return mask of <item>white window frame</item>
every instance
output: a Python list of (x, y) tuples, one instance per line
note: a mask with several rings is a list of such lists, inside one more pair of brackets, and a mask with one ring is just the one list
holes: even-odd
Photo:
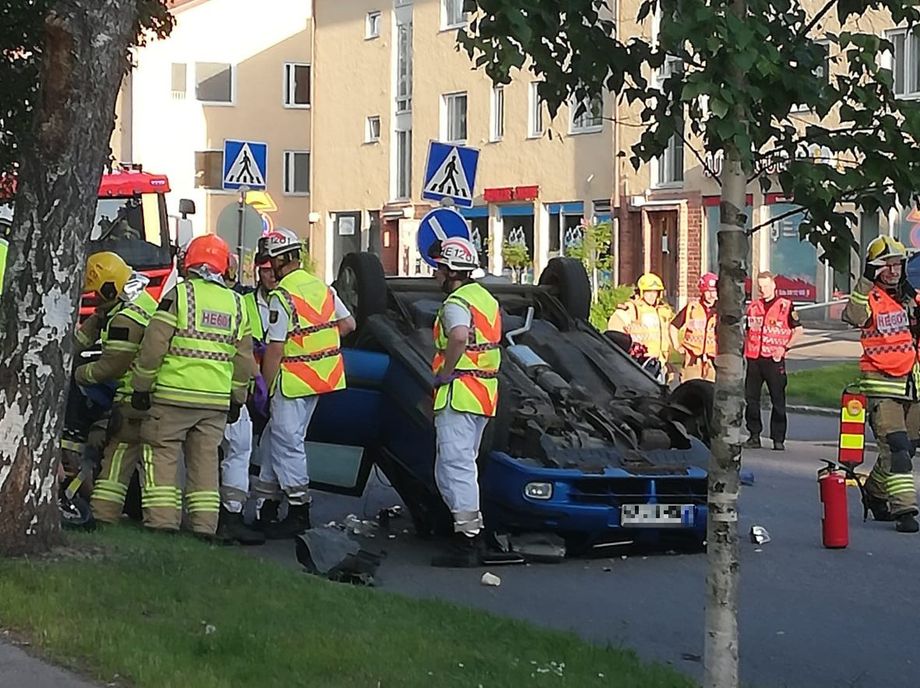
[[(394, 139), (395, 160), (394, 189), (394, 200), (407, 200), (411, 198), (412, 194), (412, 134), (411, 130), (401, 130), (395, 132)], [(404, 150), (400, 151), (400, 141), (404, 136), (406, 140), (406, 145)], [(404, 179), (400, 174), (400, 169), (405, 162), (405, 172)]]
[(382, 15), (381, 11), (377, 10), (368, 12), (365, 19), (365, 40), (372, 40), (380, 37), (380, 32), (382, 20)]
[[(662, 155), (651, 160), (650, 167), (652, 187), (658, 189), (683, 187), (685, 182), (684, 175), (686, 148), (683, 138), (675, 134), (670, 140), (667, 148)], [(673, 158), (676, 154), (677, 141), (680, 141), (682, 150), (679, 169), (675, 167)], [(678, 171), (680, 179), (675, 178)], [(666, 178), (661, 177), (666, 174)]]
[[(206, 61), (196, 61), (193, 65), (193, 83), (195, 100), (205, 106), (222, 107), (232, 107), (236, 105), (237, 86), (236, 88), (237, 65), (231, 63), (215, 62), (211, 63)], [(198, 99), (198, 87), (199, 83), (198, 76), (198, 68), (199, 64), (224, 64), (228, 66), (230, 71), (230, 101), (218, 101), (202, 100)]]
[(490, 142), (498, 142), (502, 140), (504, 136), (505, 126), (505, 90), (503, 85), (495, 85), (491, 91), (491, 99)]
[[(469, 99), (467, 91), (445, 93), (441, 97), (441, 140), (447, 143), (460, 144), (464, 144), (468, 140), (469, 132), (469, 122), (468, 117), (469, 109)], [(459, 134), (459, 131), (451, 131), (455, 128), (459, 128), (459, 122), (455, 122), (456, 127), (452, 127), (452, 122), (453, 104), (461, 99), (463, 100), (463, 136), (454, 136), (451, 134)]]
[[(283, 195), (288, 196), (298, 196), (302, 197), (310, 195), (310, 177), (311, 155), (310, 150), (285, 150), (283, 154)], [(291, 190), (294, 182), (294, 166), (293, 161), (295, 156), (303, 154), (307, 156), (307, 191), (297, 191)]]
[[(920, 49), (920, 34), (915, 30), (912, 34), (905, 28), (891, 30), (886, 32), (886, 38), (894, 44), (896, 38), (902, 39), (904, 48), (903, 63), (903, 87), (899, 93), (897, 82), (897, 51), (889, 51), (885, 54), (887, 65), (891, 70), (894, 83), (894, 92), (897, 97), (905, 99), (920, 99), (920, 66), (916, 65), (917, 57), (913, 53)], [(910, 90), (912, 82), (914, 90)]]
[(592, 98), (588, 106), (590, 109), (591, 104), (596, 101), (600, 101), (600, 114), (597, 118), (597, 123), (592, 122), (586, 123), (587, 118), (592, 115), (589, 109), (585, 110), (580, 116), (578, 113), (578, 109), (581, 104), (577, 101), (570, 101), (569, 106), (570, 115), (569, 128), (569, 133), (573, 135), (594, 133), (601, 132), (604, 124), (603, 119), (605, 103), (602, 95)]
[[(376, 143), (380, 141), (381, 131), (381, 117), (378, 115), (367, 116), (365, 122), (365, 143)], [(374, 134), (372, 122), (376, 122), (376, 134)]]
[[(296, 62), (286, 62), (283, 67), (283, 89), (282, 93), (283, 103), (283, 107), (287, 109), (310, 109), (312, 101), (312, 65), (308, 63)], [(304, 104), (300, 103), (289, 102), (289, 94), (293, 100), (296, 87), (296, 80), (295, 76), (297, 67), (307, 67), (309, 74), (308, 78), (309, 82), (308, 96), (309, 102)]]
[[(465, 27), (468, 21), (467, 13), (463, 9), (463, 0), (440, 0), (441, 31), (446, 31)], [(451, 9), (459, 12), (459, 17), (450, 17)]]
[(540, 96), (538, 92), (540, 81), (533, 81), (529, 83), (528, 96), (528, 138), (538, 138), (542, 137), (545, 131), (545, 109), (543, 100)]

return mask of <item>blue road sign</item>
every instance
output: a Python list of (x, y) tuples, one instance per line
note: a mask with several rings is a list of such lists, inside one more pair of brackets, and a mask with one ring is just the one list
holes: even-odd
[(430, 141), (422, 192), (422, 199), (439, 201), (450, 198), (458, 207), (472, 207), (479, 153), (478, 149)]
[(467, 239), (471, 238), (469, 226), (464, 218), (455, 210), (448, 208), (436, 208), (426, 214), (420, 223), (417, 235), (418, 239), (418, 249), (422, 257), (429, 266), (435, 267), (434, 261), (428, 257), (428, 251), (431, 245), (437, 240), (443, 240), (450, 237), (462, 237)]
[(223, 188), (227, 190), (236, 190), (246, 186), (253, 190), (265, 189), (267, 173), (267, 144), (251, 141), (225, 140), (224, 145), (223, 168)]

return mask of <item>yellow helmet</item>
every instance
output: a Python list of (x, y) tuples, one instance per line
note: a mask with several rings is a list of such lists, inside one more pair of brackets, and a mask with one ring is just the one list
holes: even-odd
[(132, 274), (132, 270), (121, 257), (112, 252), (97, 252), (88, 257), (85, 275), (84, 290), (95, 292), (105, 301), (114, 301), (122, 292), (126, 283)]
[(638, 289), (641, 294), (648, 291), (664, 291), (664, 286), (660, 277), (653, 273), (645, 273), (638, 279), (637, 284)]
[(907, 255), (905, 246), (899, 241), (887, 235), (877, 236), (868, 246), (866, 253), (866, 261), (875, 265), (882, 265), (890, 259), (907, 260)]

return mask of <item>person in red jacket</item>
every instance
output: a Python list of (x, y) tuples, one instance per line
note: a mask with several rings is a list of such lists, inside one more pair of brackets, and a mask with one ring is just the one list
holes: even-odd
[(785, 402), (786, 375), (785, 366), (786, 353), (800, 335), (802, 326), (791, 300), (781, 297), (777, 297), (775, 279), (772, 273), (766, 271), (758, 273), (757, 282), (760, 297), (749, 304), (746, 315), (746, 331), (744, 351), (747, 367), (745, 386), (746, 407), (745, 418), (749, 436), (744, 446), (750, 448), (761, 448), (761, 433), (763, 429), (760, 400), (762, 388), (766, 382), (772, 404), (770, 427), (774, 450), (783, 452), (787, 425)]

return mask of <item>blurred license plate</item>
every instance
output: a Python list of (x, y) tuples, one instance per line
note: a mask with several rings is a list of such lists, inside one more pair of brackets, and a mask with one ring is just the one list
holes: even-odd
[(646, 526), (650, 527), (673, 526), (692, 526), (694, 521), (694, 511), (692, 505), (669, 504), (629, 504), (621, 506), (621, 524), (625, 526), (640, 527)]

